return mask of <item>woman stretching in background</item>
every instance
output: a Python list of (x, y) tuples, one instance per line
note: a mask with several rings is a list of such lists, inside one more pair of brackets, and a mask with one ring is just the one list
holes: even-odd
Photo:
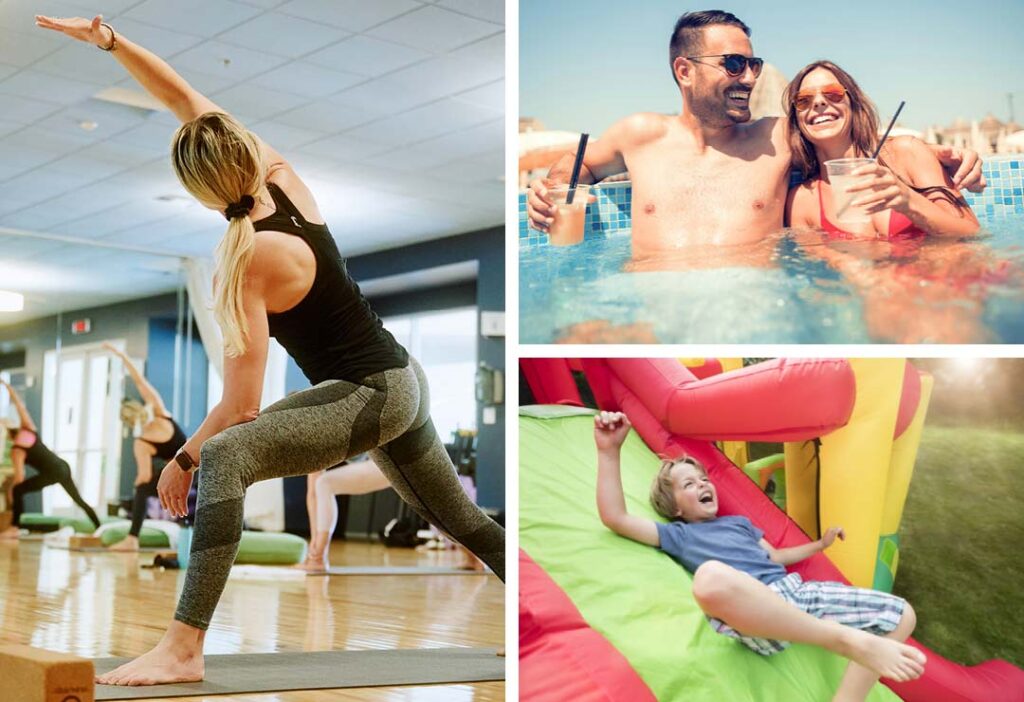
[[(8, 429), (12, 441), (11, 460), (14, 467), (14, 480), (8, 499), (12, 505), (13, 515), (12, 526), (0, 534), (0, 538), (18, 538), (20, 519), (24, 509), (24, 495), (33, 492), (37, 492), (50, 485), (60, 484), (75, 503), (85, 512), (96, 528), (100, 528), (100, 522), (93, 508), (84, 501), (72, 479), (70, 466), (42, 443), (34, 423), (19, 395), (8, 382), (0, 380), (0, 384), (5, 387), (19, 415), (20, 429)], [(37, 475), (29, 479), (25, 478), (25, 465), (37, 470)]]
[[(170, 415), (160, 395), (138, 370), (127, 356), (109, 343), (105, 343), (102, 347), (119, 357), (143, 399), (144, 407), (134, 412), (132, 406), (138, 407), (138, 403), (124, 403), (121, 417), (133, 424), (144, 422), (141, 433), (132, 443), (137, 472), (134, 485), (131, 528), (126, 538), (108, 547), (112, 551), (135, 552), (139, 551), (139, 536), (145, 516), (148, 498), (158, 496), (158, 483), (165, 466), (185, 443), (186, 437), (181, 428)], [(161, 460), (154, 470), (154, 457)]]

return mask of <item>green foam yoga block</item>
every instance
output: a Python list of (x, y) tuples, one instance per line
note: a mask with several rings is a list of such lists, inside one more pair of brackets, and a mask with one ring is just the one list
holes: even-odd
[[(166, 534), (162, 531), (149, 527), (143, 526), (140, 532), (139, 539), (139, 545), (143, 548), (169, 548), (170, 543)], [(124, 539), (127, 536), (130, 529), (130, 522), (126, 521), (122, 525), (105, 530), (101, 536), (101, 541), (104, 546), (109, 546)]]
[(235, 562), (241, 564), (265, 564), (282, 565), (295, 564), (304, 560), (307, 546), (306, 541), (300, 537), (292, 534), (282, 533), (243, 531), (237, 556)]
[[(20, 521), (20, 526), (31, 531), (55, 531), (66, 526), (72, 526), (78, 534), (92, 534), (96, 528), (88, 518), (72, 518), (52, 516), (39, 513), (22, 513)], [(121, 520), (114, 517), (100, 517), (101, 525)]]

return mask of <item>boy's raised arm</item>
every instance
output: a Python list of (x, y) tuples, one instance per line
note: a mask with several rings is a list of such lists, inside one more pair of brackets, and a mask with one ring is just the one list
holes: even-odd
[(620, 449), (630, 429), (629, 419), (623, 414), (615, 412), (602, 412), (595, 416), (595, 440), (598, 456), (597, 501), (600, 518), (605, 525), (621, 536), (655, 547), (659, 546), (660, 542), (656, 525), (654, 521), (630, 515), (627, 511), (622, 487), (620, 469)]

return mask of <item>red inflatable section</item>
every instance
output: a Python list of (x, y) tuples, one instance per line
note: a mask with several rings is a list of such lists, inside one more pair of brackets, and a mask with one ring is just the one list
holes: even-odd
[(918, 408), (921, 391), (921, 373), (908, 361), (906, 361), (900, 402), (894, 434), (894, 438), (899, 438), (911, 423)]
[[(608, 405), (597, 399), (603, 409), (622, 409), (651, 450), (665, 457), (693, 456), (703, 463), (716, 486), (722, 515), (743, 514), (765, 532), (765, 538), (779, 548), (804, 544), (811, 540), (744, 474), (707, 441), (681, 436), (665, 427), (701, 426), (703, 438), (729, 439), (712, 430), (730, 424), (730, 414), (713, 421), (706, 416), (731, 405), (712, 398), (705, 381), (688, 381), (664, 360), (619, 359), (606, 361), (592, 360), (583, 363), (590, 384), (607, 389)], [(741, 399), (729, 385), (732, 376), (749, 388), (774, 388), (771, 393), (745, 402), (751, 409), (743, 416), (744, 431), (730, 433), (743, 440), (752, 434), (775, 437), (808, 431), (815, 422), (799, 408), (784, 408), (789, 402), (785, 383), (792, 382), (801, 402), (830, 399), (828, 392), (811, 393), (808, 387), (816, 365), (824, 379), (834, 382), (843, 372), (837, 362), (774, 361), (712, 378), (735, 401)], [(1024, 671), (1004, 661), (995, 660), (971, 667), (957, 665), (911, 640), (929, 658), (924, 676), (907, 684), (883, 681), (907, 702), (1024, 702)], [(791, 568), (806, 578), (847, 582), (838, 569), (822, 554), (817, 554)], [(845, 411), (831, 408), (821, 426), (831, 426)], [(685, 386), (699, 388), (700, 400), (682, 400)], [(833, 399), (845, 407), (853, 399), (841, 393)], [(788, 428), (779, 418), (792, 417), (798, 424)], [(697, 417), (674, 417), (670, 413), (685, 411)], [(763, 365), (769, 366), (765, 374), (748, 372)], [(756, 414), (758, 410), (764, 415), (758, 424)], [(845, 380), (831, 387), (843, 388)]]
[(844, 425), (851, 415), (856, 392), (854, 374), (848, 361), (836, 359), (778, 359), (699, 380), (680, 363), (672, 359), (608, 359), (606, 363), (613, 374), (628, 384), (632, 393), (673, 433), (706, 440), (799, 441), (818, 437)]
[(567, 359), (553, 358), (546, 359), (521, 359), (520, 367), (538, 404), (557, 404), (582, 406), (582, 402)]
[(539, 702), (608, 702), (612, 700), (626, 700), (640, 702), (655, 702), (654, 695), (621, 654), (602, 636), (588, 625), (570, 599), (541, 567), (520, 550), (519, 555), (519, 698)]

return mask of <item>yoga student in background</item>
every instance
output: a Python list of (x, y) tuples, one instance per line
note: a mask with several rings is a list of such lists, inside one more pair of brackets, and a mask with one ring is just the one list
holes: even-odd
[[(366, 458), (341, 465), (309, 476), (312, 496), (307, 491), (307, 507), (310, 511), (311, 539), (306, 561), (296, 567), (313, 572), (322, 572), (330, 569), (329, 553), (332, 536), (337, 525), (338, 511), (335, 497), (339, 495), (361, 495), (383, 490), (391, 486), (387, 478), (373, 460)], [(481, 562), (461, 545), (457, 544), (461, 560), (456, 567), (467, 570), (478, 570), (483, 568)]]
[[(0, 534), (0, 538), (17, 539), (20, 532), (20, 520), (24, 510), (24, 498), (26, 494), (39, 491), (50, 485), (59, 484), (92, 521), (96, 528), (100, 528), (100, 521), (93, 509), (80, 494), (72, 478), (70, 466), (43, 444), (38, 434), (36, 426), (19, 395), (9, 383), (0, 379), (0, 385), (5, 387), (20, 419), (20, 429), (8, 428), (11, 441), (11, 460), (14, 467), (14, 480), (8, 496), (13, 512), (12, 526)], [(26, 480), (25, 466), (33, 468), (38, 474)]]
[[(127, 536), (109, 547), (111, 551), (135, 552), (139, 550), (139, 536), (146, 513), (148, 497), (157, 497), (158, 483), (163, 470), (186, 441), (186, 436), (181, 428), (170, 415), (160, 395), (138, 370), (128, 356), (106, 342), (103, 347), (121, 359), (125, 369), (132, 379), (144, 402), (141, 408), (137, 402), (125, 402), (122, 406), (122, 419), (133, 425), (142, 423), (141, 434), (133, 441), (133, 452), (137, 471), (134, 486), (131, 527)], [(154, 469), (154, 458), (160, 460)]]
[[(158, 488), (162, 504), (177, 516), (187, 514), (186, 499), (196, 470), (199, 476), (199, 492), (189, 565), (174, 618), (160, 642), (146, 654), (96, 679), (100, 684), (143, 685), (203, 680), (204, 674), (203, 642), (239, 546), (245, 491), (255, 481), (317, 472), (367, 450), (403, 499), (422, 516), (475, 553), (504, 580), (505, 530), (471, 503), (457, 480), (456, 471), (430, 420), (428, 390), (422, 368), (385, 329), (351, 277), (310, 190), (282, 156), (185, 81), (162, 59), (126, 38), (100, 18), (53, 19), (37, 15), (37, 25), (109, 52), (140, 84), (183, 122), (172, 138), (171, 163), (182, 185), (203, 205), (228, 219), (227, 231), (217, 248), (214, 312), (224, 336), (224, 396), (176, 455), (174, 465), (163, 471)], [(314, 386), (259, 410), (270, 336), (276, 337)]]

